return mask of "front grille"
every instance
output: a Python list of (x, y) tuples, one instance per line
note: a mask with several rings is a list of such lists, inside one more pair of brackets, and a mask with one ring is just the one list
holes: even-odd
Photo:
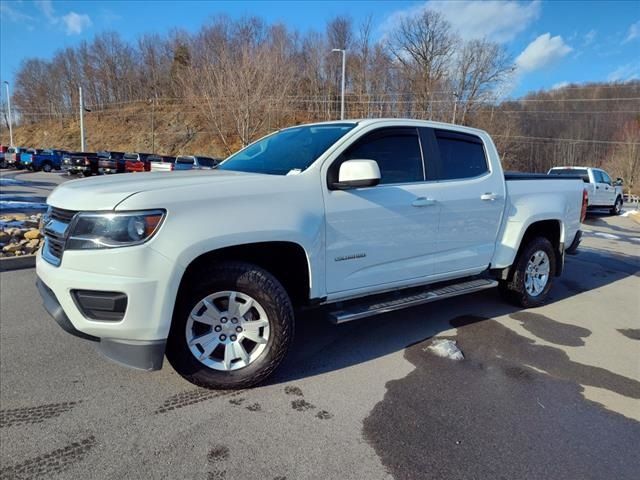
[(65, 223), (69, 223), (73, 217), (77, 212), (77, 211), (63, 209), (52, 207), (49, 217), (52, 219), (58, 220)]
[(49, 236), (46, 236), (46, 244), (48, 248), (49, 253), (54, 257), (59, 260), (61, 260), (64, 249), (64, 240), (59, 240)]
[(56, 266), (60, 264), (63, 254), (68, 231), (68, 227), (77, 211), (68, 210), (54, 207), (51, 207), (44, 222), (44, 226), (45, 246), (43, 250), (43, 257)]

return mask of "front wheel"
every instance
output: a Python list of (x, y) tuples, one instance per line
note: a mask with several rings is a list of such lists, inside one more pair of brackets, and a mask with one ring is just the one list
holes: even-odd
[(620, 215), (622, 211), (623, 201), (621, 197), (617, 197), (613, 207), (612, 207), (610, 211), (611, 215)]
[(52, 167), (51, 164), (47, 163), (45, 163), (44, 165), (43, 163), (42, 170), (47, 173), (48, 173), (52, 171)]
[(245, 262), (225, 262), (214, 266), (198, 275), (198, 281), (191, 284), (178, 300), (167, 345), (166, 355), (173, 368), (188, 381), (203, 387), (215, 389), (234, 389), (251, 387), (265, 380), (278, 366), (285, 356), (292, 341), (294, 332), (294, 316), (292, 304), (286, 291), (277, 279), (264, 269)]
[(517, 257), (510, 273), (510, 280), (500, 281), (500, 291), (509, 302), (521, 307), (528, 308), (540, 306), (546, 302), (556, 271), (556, 254), (554, 248), (547, 238), (541, 237), (535, 237), (528, 242)]

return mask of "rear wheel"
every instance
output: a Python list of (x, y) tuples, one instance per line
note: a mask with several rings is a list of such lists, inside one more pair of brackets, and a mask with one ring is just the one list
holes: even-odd
[(541, 237), (535, 237), (529, 241), (517, 257), (510, 275), (510, 279), (500, 282), (500, 291), (509, 302), (525, 308), (535, 307), (544, 304), (547, 299), (556, 271), (556, 254), (554, 248), (547, 238)]
[(167, 358), (176, 371), (191, 383), (208, 388), (219, 389), (247, 388), (262, 382), (275, 370), (284, 357), (293, 339), (294, 327), (293, 307), (285, 289), (270, 273), (252, 264), (241, 262), (224, 262), (198, 275), (199, 282), (194, 285), (178, 300), (167, 345)]
[(611, 215), (619, 215), (622, 211), (623, 201), (622, 199), (619, 195), (610, 211)]

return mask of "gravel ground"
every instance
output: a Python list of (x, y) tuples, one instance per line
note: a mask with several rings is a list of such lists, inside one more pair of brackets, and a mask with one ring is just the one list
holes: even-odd
[[(277, 375), (266, 386), (238, 392), (217, 392), (198, 389), (182, 380), (167, 363), (160, 372), (146, 373), (122, 368), (101, 358), (91, 344), (65, 334), (41, 308), (33, 269), (0, 273), (0, 478), (120, 478), (259, 479), (515, 478), (637, 478), (640, 462), (636, 449), (640, 441), (640, 226), (630, 218), (590, 215), (580, 255), (567, 258), (565, 275), (556, 282), (549, 305), (524, 312), (504, 304), (494, 290), (336, 326), (315, 313), (300, 318), (296, 345)], [(455, 339), (466, 357), (460, 361), (447, 360), (424, 350), (436, 336)]]

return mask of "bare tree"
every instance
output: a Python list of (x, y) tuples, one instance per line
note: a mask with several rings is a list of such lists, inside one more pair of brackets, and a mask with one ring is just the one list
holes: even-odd
[(455, 56), (452, 75), (452, 85), (457, 97), (461, 112), (460, 123), (464, 124), (468, 113), (476, 108), (481, 104), (490, 101), (494, 101), (497, 87), (504, 83), (514, 71), (514, 66), (510, 56), (502, 46), (484, 39), (465, 42), (462, 48)]
[(430, 10), (425, 10), (420, 15), (413, 17), (404, 17), (390, 35), (389, 48), (396, 62), (402, 67), (404, 75), (410, 81), (412, 92), (418, 101), (420, 109), (425, 110), (430, 109), (434, 93), (443, 83), (448, 73), (454, 51), (454, 36), (449, 23), (440, 13)]
[(238, 138), (242, 147), (255, 139), (264, 127), (268, 111), (284, 106), (294, 79), (289, 60), (291, 54), (287, 40), (281, 28), (268, 30), (255, 19), (245, 19), (232, 24), (229, 30), (223, 25), (214, 25), (208, 40), (200, 44), (209, 49), (202, 54), (203, 63), (192, 65), (186, 78), (193, 101), (199, 105), (205, 116), (214, 126), (226, 150), (231, 153), (234, 147), (233, 139)]

